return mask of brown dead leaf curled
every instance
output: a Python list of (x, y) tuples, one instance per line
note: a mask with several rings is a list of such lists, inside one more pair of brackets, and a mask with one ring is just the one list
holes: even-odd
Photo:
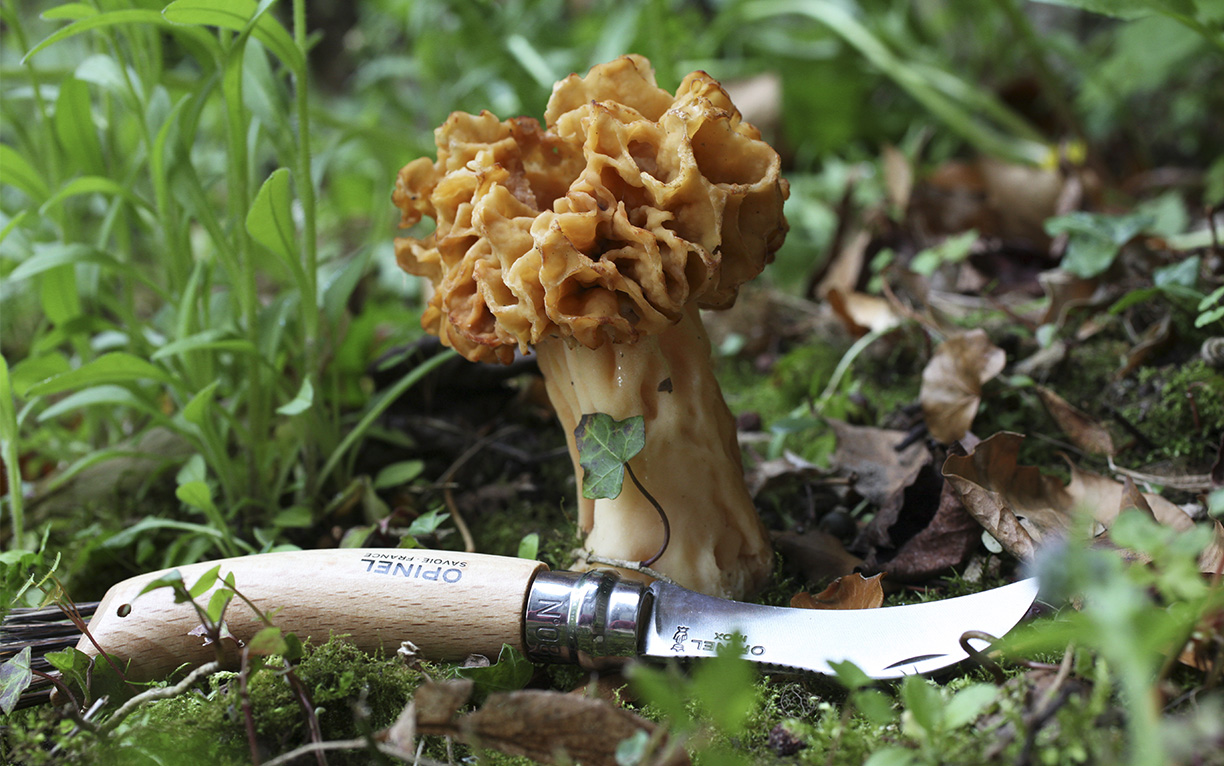
[(789, 605), (794, 608), (813, 609), (835, 609), (846, 610), (879, 608), (883, 603), (882, 573), (865, 579), (861, 574), (855, 573), (837, 579), (818, 594), (813, 595), (808, 592), (801, 592), (792, 597)]
[(895, 448), (906, 439), (907, 433), (903, 431), (853, 425), (831, 418), (826, 420), (834, 432), (837, 445), (830, 462), (840, 471), (854, 476), (854, 489), (862, 497), (882, 510), (899, 506), (903, 491), (914, 482), (922, 468), (931, 461), (930, 453), (922, 443), (914, 443), (899, 451)]
[(858, 565), (862, 563), (860, 559), (848, 552), (840, 539), (822, 530), (812, 529), (801, 533), (788, 530), (777, 534), (773, 537), (774, 546), (790, 567), (794, 568), (807, 582), (823, 582), (829, 579), (851, 574)]
[(1087, 452), (1094, 454), (1114, 455), (1115, 450), (1110, 433), (1086, 413), (1072, 405), (1052, 390), (1042, 386), (1035, 386), (1036, 392), (1046, 410), (1073, 444)]
[(417, 734), (447, 736), (477, 749), (489, 749), (547, 764), (583, 763), (587, 766), (617, 766), (616, 750), (620, 743), (643, 730), (659, 743), (648, 763), (652, 766), (683, 766), (690, 761), (683, 748), (671, 747), (657, 725), (604, 699), (580, 696), (549, 690), (529, 690), (491, 694), (483, 705), (474, 711), (460, 715), (459, 711), (472, 695), (471, 681), (449, 681), (423, 685), (416, 693), (414, 700), (388, 732), (388, 738), (403, 750), (413, 749), (411, 738)]
[(965, 509), (957, 492), (944, 480), (939, 491), (938, 504), (934, 516), (890, 556), (882, 560), (880, 555), (887, 552), (877, 548), (867, 558), (863, 567), (867, 572), (886, 571), (891, 582), (922, 582), (948, 569), (962, 565), (980, 544), (981, 526)]
[(860, 337), (870, 332), (885, 332), (899, 325), (902, 320), (889, 301), (881, 297), (854, 291), (844, 293), (839, 289), (830, 289), (825, 297), (830, 307), (852, 335)]
[(1067, 522), (1065, 510), (1072, 505), (1065, 487), (1055, 478), (1043, 475), (1036, 467), (1018, 465), (1018, 451), (1024, 437), (1017, 433), (1001, 432), (986, 439), (967, 455), (949, 455), (943, 466), (943, 475), (959, 494), (966, 509), (1008, 552), (1020, 559), (1031, 559), (1038, 545), (1047, 534), (1065, 529)]
[(965, 507), (1008, 552), (1021, 559), (1029, 559), (1043, 539), (1066, 529), (1081, 515), (1090, 518), (1104, 529), (1108, 530), (1123, 510), (1136, 507), (1150, 513), (1161, 524), (1180, 531), (1189, 530), (1195, 523), (1180, 507), (1158, 494), (1139, 492), (1135, 487), (1083, 469), (1069, 462), (1071, 479), (1065, 486), (1057, 478), (1042, 474), (1036, 467), (1020, 465), (1016, 459), (1024, 436), (1003, 431), (988, 438), (967, 455), (951, 455), (945, 462), (942, 473), (960, 495)]
[(983, 384), (999, 374), (1006, 364), (1006, 355), (1002, 350), (992, 344), (983, 329), (977, 329), (952, 336), (939, 345), (923, 371), (919, 398), (929, 431), (936, 440), (946, 444), (959, 440), (967, 433), (975, 417), (980, 403)]

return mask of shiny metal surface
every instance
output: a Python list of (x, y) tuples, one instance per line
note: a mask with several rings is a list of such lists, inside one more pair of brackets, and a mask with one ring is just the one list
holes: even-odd
[(721, 645), (734, 644), (745, 657), (768, 666), (833, 674), (829, 662), (851, 661), (871, 677), (884, 679), (931, 672), (952, 665), (969, 657), (958, 642), (966, 631), (980, 631), (1000, 637), (1022, 620), (1038, 594), (1037, 580), (1031, 579), (968, 596), (918, 604), (866, 610), (810, 610), (743, 604), (699, 594), (657, 581), (648, 587), (654, 603), (646, 624), (642, 647), (644, 656), (659, 658), (686, 658), (716, 655)]
[(577, 663), (587, 667), (599, 667), (618, 664), (638, 655), (640, 629), (646, 619), (643, 613), (645, 585), (623, 580), (615, 573), (604, 569), (586, 572), (545, 572), (536, 577), (528, 594), (524, 616), (524, 643), (529, 657), (539, 661)]

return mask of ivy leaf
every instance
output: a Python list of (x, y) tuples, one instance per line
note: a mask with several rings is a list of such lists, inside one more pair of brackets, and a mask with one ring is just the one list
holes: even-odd
[(60, 672), (65, 679), (79, 689), (86, 691), (89, 687), (88, 679), (91, 668), (91, 661), (89, 656), (73, 647), (69, 647), (62, 650), (48, 653), (43, 656), (51, 666)]
[(1063, 269), (1082, 278), (1095, 277), (1106, 271), (1113, 262), (1121, 247), (1153, 224), (1155, 218), (1146, 213), (1116, 216), (1077, 211), (1066, 215), (1049, 219), (1045, 223), (1045, 231), (1053, 237), (1064, 233), (1068, 235), (1066, 251), (1060, 264)]
[(0, 665), (0, 710), (6, 715), (11, 714), (24, 691), (28, 688), (34, 678), (30, 666), (31, 650), (27, 644), (17, 655)]
[(588, 499), (616, 498), (620, 493), (623, 485), (625, 464), (645, 447), (645, 432), (644, 417), (637, 415), (618, 421), (605, 413), (584, 414), (574, 432), (580, 464), (584, 470), (582, 493)]

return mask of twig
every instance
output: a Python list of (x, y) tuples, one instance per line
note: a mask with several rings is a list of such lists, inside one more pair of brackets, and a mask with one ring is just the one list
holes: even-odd
[(638, 478), (629, 463), (625, 461), (624, 465), (630, 478), (638, 490), (652, 505), (658, 513), (663, 525), (663, 541), (657, 552), (651, 557), (640, 562), (640, 566), (644, 568), (650, 567), (658, 561), (668, 548), (670, 541), (670, 525), (668, 517), (664, 510), (652, 494), (647, 491)]
[(31, 670), (31, 673), (52, 683), (60, 693), (64, 695), (69, 702), (68, 714), (79, 728), (94, 732), (98, 729), (97, 725), (83, 717), (80, 711), (80, 706), (71, 690), (58, 675), (50, 674), (40, 670)]
[[(320, 743), (324, 741), (316, 712), (308, 692), (304, 685), (294, 672), (289, 660), (283, 660), (286, 669), (284, 676), (306, 718), (312, 743)], [(320, 766), (328, 766), (324, 751), (316, 751), (316, 760)]]
[(584, 562), (590, 564), (600, 564), (637, 572), (673, 585), (679, 584), (664, 574), (638, 562), (629, 561), (600, 556), (590, 552), (583, 552)]
[(111, 731), (138, 707), (146, 702), (170, 698), (182, 694), (201, 678), (221, 670), (221, 663), (215, 661), (202, 664), (186, 676), (183, 680), (171, 687), (162, 687), (150, 689), (131, 698), (125, 703), (103, 724), (98, 728), (102, 734)]
[(241, 665), (238, 677), (239, 685), (239, 693), (247, 738), (253, 766), (260, 766), (259, 749), (253, 709), (250, 698), (248, 682), (249, 678), (249, 648), (244, 645), (241, 655)]
[[(483, 449), (490, 443), (495, 442), (517, 429), (517, 426), (508, 426), (479, 439), (464, 451), (438, 479), (436, 483), (440, 485), (447, 485), (458, 470), (469, 460)], [(464, 540), (466, 552), (475, 552), (475, 545), (474, 540), (464, 519), (458, 512), (458, 508), (448, 487), (444, 492), (444, 498), (456, 526)]]
[[(336, 740), (303, 745), (268, 761), (264, 762), (263, 766), (283, 766), (304, 755), (312, 753), (333, 750), (352, 750), (369, 748), (370, 743), (365, 737), (346, 740)], [(374, 745), (380, 753), (391, 756), (410, 763), (415, 761), (425, 766), (448, 766), (442, 762), (427, 758), (417, 758), (416, 754), (389, 743), (375, 741)]]

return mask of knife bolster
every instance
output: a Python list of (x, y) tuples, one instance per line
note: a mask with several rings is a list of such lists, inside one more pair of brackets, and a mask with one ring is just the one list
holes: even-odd
[(594, 570), (586, 572), (542, 572), (534, 580), (528, 595), (524, 618), (524, 643), (529, 657), (535, 661), (578, 664), (592, 669), (618, 665), (639, 654), (639, 637), (646, 604), (646, 590), (643, 584), (626, 580), (611, 570)]

